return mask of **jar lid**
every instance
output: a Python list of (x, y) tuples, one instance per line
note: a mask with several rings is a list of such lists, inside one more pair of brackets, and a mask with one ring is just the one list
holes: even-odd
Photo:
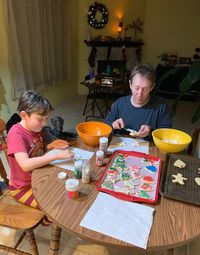
[(101, 137), (100, 139), (100, 143), (108, 143), (108, 138), (106, 137)]
[(79, 180), (71, 178), (71, 179), (66, 180), (65, 184), (66, 190), (70, 191), (74, 191), (78, 190), (79, 182)]
[(58, 178), (61, 179), (66, 179), (67, 177), (67, 173), (63, 172), (59, 172), (58, 174)]
[(103, 157), (104, 156), (104, 152), (100, 150), (96, 152), (96, 156), (99, 157)]
[(81, 160), (77, 160), (79, 161), (75, 161), (74, 166), (77, 168), (81, 168), (83, 163), (82, 162)]

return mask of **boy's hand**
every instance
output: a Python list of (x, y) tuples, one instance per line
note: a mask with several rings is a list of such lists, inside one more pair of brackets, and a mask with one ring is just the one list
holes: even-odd
[(64, 151), (60, 151), (60, 152), (56, 154), (56, 159), (65, 160), (63, 159), (68, 159), (72, 158), (70, 159), (74, 158), (74, 154), (72, 150), (62, 150)]
[(60, 149), (67, 149), (65, 148), (69, 147), (69, 145), (67, 141), (61, 139), (57, 139), (47, 145), (47, 149), (50, 150), (55, 148)]

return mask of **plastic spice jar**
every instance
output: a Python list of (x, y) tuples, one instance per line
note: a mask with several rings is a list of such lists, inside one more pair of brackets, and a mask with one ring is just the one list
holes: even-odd
[(90, 160), (88, 159), (89, 160), (85, 160), (83, 161), (82, 174), (82, 182), (85, 183), (89, 183), (90, 181)]
[(104, 152), (104, 156), (106, 156), (108, 145), (108, 138), (106, 137), (101, 137), (99, 141), (99, 150)]
[(75, 179), (71, 179), (73, 178), (66, 180), (65, 185), (68, 197), (68, 198), (72, 199), (78, 197), (79, 190), (78, 192), (79, 184), (79, 180)]
[(99, 149), (96, 153), (96, 164), (98, 167), (102, 166), (104, 157), (104, 152), (100, 150)]
[(83, 164), (81, 160), (79, 160), (75, 162), (74, 165), (74, 176), (79, 179), (82, 177), (82, 164)]

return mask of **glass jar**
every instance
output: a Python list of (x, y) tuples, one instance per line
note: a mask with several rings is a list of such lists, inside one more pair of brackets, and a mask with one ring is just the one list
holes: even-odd
[(80, 160), (76, 161), (74, 164), (74, 169), (75, 167), (74, 172), (74, 176), (79, 179), (82, 177), (82, 166), (83, 162)]
[(89, 183), (90, 181), (90, 160), (85, 160), (83, 161), (82, 172), (82, 182), (85, 183)]

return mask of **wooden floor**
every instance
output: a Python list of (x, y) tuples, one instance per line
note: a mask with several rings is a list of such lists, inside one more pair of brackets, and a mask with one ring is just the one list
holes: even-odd
[[(141, 255), (145, 254), (152, 255), (167, 255), (165, 251), (154, 252), (148, 253), (146, 251), (137, 253), (130, 253), (130, 251), (126, 251), (103, 246), (91, 243), (80, 239), (73, 236), (71, 236), (64, 232), (62, 232), (61, 239), (59, 255)], [(43, 255), (47, 255), (48, 253), (49, 240), (51, 228), (47, 227), (39, 226), (35, 231), (37, 241), (39, 250), (39, 254)], [(200, 251), (200, 238), (186, 246), (183, 246), (175, 249), (173, 255), (198, 255)], [(12, 244), (15, 238), (15, 232), (8, 233), (4, 228), (2, 233), (0, 226), (0, 234), (1, 238), (5, 234), (4, 242)], [(24, 251), (29, 251), (28, 242), (24, 239), (19, 248), (26, 250)], [(7, 255), (8, 253), (0, 251), (0, 255)]]

